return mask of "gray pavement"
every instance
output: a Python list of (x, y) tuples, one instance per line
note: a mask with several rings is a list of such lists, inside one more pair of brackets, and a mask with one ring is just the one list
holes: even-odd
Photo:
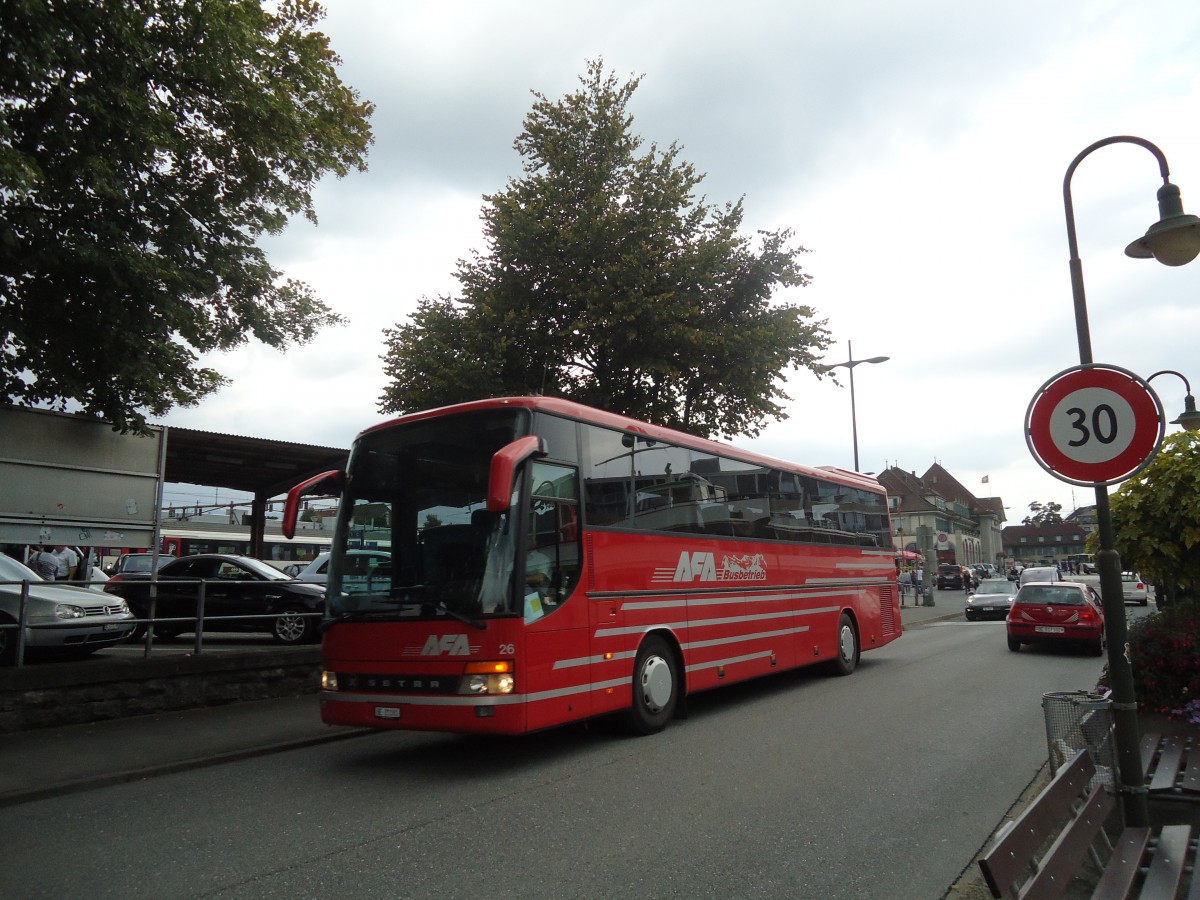
[[(140, 779), (318, 743), (369, 734), (370, 730), (325, 726), (321, 721), (316, 694), (302, 697), (252, 701), (0, 735), (0, 806)], [(962, 592), (935, 592), (935, 606), (914, 606), (910, 595), (901, 611), (905, 629), (940, 619), (962, 617), (963, 597)]]

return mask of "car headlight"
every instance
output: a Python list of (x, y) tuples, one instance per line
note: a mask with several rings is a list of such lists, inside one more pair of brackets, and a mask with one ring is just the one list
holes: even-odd
[(71, 619), (84, 618), (86, 614), (84, 609), (78, 605), (60, 603), (55, 606), (55, 614), (57, 618), (64, 619)]

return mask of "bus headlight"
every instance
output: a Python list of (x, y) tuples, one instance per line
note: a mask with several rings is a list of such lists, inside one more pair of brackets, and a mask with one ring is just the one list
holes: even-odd
[(459, 694), (485, 695), (510, 694), (515, 691), (515, 678), (513, 674), (511, 661), (491, 661), (483, 662), (469, 663), (461, 680)]
[(338, 691), (338, 680), (336, 672), (328, 670), (322, 670), (321, 675), (321, 689), (329, 691)]

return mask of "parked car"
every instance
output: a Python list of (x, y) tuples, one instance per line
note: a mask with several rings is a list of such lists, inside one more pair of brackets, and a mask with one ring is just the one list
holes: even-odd
[[(108, 576), (130, 573), (150, 573), (153, 562), (153, 552), (136, 552), (120, 555), (115, 562), (104, 570)], [(164, 554), (160, 554), (158, 558), (158, 569), (176, 557)]]
[[(346, 554), (346, 570), (343, 574), (342, 587), (345, 592), (352, 593), (368, 590), (368, 583), (375, 578), (390, 578), (391, 566), (391, 554), (385, 551), (373, 550), (349, 550)], [(310, 583), (325, 584), (328, 576), (330, 553), (326, 551), (321, 553), (311, 562), (295, 575), (297, 580)]]
[(962, 569), (958, 566), (954, 564), (939, 564), (936, 575), (936, 587), (939, 589), (952, 589), (961, 590), (963, 587), (963, 578)]
[[(0, 625), (16, 626), (20, 620), (21, 582), (30, 581), (26, 619), (25, 645), (28, 651), (48, 655), (85, 656), (100, 648), (125, 640), (133, 630), (133, 615), (124, 599), (102, 595), (84, 588), (47, 582), (26, 566), (4, 554), (0, 554)], [(18, 640), (17, 627), (0, 628), (0, 665), (15, 665)]]
[(973, 593), (967, 597), (965, 608), (965, 618), (971, 621), (990, 618), (1005, 619), (1017, 592), (1017, 586), (1003, 577), (982, 580)]
[(1060, 581), (1056, 582), (1029, 582), (1021, 586), (1014, 599), (1006, 619), (1008, 648), (1016, 653), (1025, 644), (1073, 642), (1083, 644), (1095, 655), (1102, 655), (1105, 649), (1104, 616), (1099, 594), (1088, 584)]
[(1121, 572), (1124, 602), (1136, 602), (1142, 606), (1147, 606), (1149, 602), (1149, 586), (1144, 582), (1139, 574), (1130, 572)]
[[(199, 554), (170, 560), (156, 572), (157, 598), (154, 619), (156, 636), (171, 637), (195, 630), (200, 584), (204, 586), (204, 631), (268, 631), (279, 644), (299, 644), (316, 640), (320, 615), (324, 609), (324, 588), (319, 585), (301, 582), (262, 561), (243, 556), (224, 554)], [(150, 572), (114, 574), (105, 585), (105, 591), (124, 597), (138, 619), (150, 619)], [(145, 634), (146, 622), (138, 624), (137, 637)]]

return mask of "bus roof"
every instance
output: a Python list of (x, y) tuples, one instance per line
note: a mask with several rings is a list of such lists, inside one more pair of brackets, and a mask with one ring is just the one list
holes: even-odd
[(430, 419), (452, 414), (510, 407), (538, 410), (585, 422), (639, 434), (651, 438), (737, 458), (767, 467), (784, 469), (818, 478), (835, 480), (854, 487), (877, 492), (885, 491), (876, 478), (834, 466), (813, 467), (760, 454), (731, 445), (667, 428), (556, 397), (536, 396), (513, 396), (471, 401), (408, 414), (378, 424), (360, 432), (359, 437), (404, 423)]

